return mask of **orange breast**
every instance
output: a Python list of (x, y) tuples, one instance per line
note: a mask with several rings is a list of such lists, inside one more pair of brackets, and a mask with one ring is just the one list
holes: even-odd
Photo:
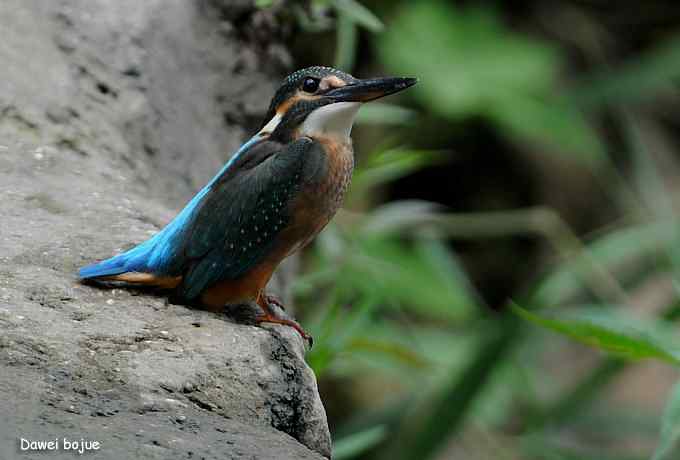
[(315, 203), (327, 216), (329, 221), (341, 206), (350, 183), (354, 165), (354, 159), (352, 145), (349, 139), (341, 141), (331, 137), (316, 137), (315, 140), (322, 144), (328, 156), (328, 169), (326, 177), (318, 184), (318, 188), (316, 188)]
[(350, 183), (354, 165), (353, 151), (350, 141), (340, 141), (335, 138), (319, 136), (315, 136), (314, 140), (322, 144), (327, 155), (327, 166), (325, 175), (306, 185), (292, 204), (293, 217), (290, 229), (292, 234), (289, 238), (291, 243), (287, 255), (307, 245), (329, 222), (341, 206)]
[(327, 224), (335, 214), (342, 203), (350, 182), (354, 163), (352, 147), (349, 142), (339, 142), (335, 139), (317, 136), (316, 141), (322, 143), (328, 156), (326, 174), (305, 186), (291, 204), (292, 219), (287, 227), (280, 234), (273, 250), (263, 261), (239, 279), (223, 281), (207, 289), (202, 295), (202, 301), (207, 307), (221, 308), (226, 304), (256, 300), (265, 288), (274, 271), (285, 258), (308, 244)]

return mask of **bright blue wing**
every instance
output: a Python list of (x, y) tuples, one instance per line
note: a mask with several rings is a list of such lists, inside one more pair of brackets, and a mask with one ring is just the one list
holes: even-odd
[(181, 231), (190, 221), (204, 198), (218, 181), (226, 174), (239, 158), (255, 144), (262, 139), (259, 135), (255, 135), (245, 143), (238, 150), (209, 183), (195, 195), (177, 216), (164, 228), (150, 239), (127, 251), (104, 261), (84, 267), (79, 270), (80, 279), (88, 279), (115, 275), (128, 272), (148, 272), (158, 274), (164, 274), (176, 253), (178, 247), (176, 243)]

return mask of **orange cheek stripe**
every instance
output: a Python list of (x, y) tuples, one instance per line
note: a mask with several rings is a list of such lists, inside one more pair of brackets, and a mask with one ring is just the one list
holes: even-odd
[(304, 100), (315, 100), (321, 97), (317, 95), (306, 94), (298, 92), (290, 98), (279, 105), (276, 110), (276, 113), (282, 116), (290, 109), (290, 107), (299, 101)]
[[(318, 99), (322, 96), (304, 93), (299, 90), (287, 100), (281, 103), (276, 109), (276, 113), (282, 116), (289, 110), (292, 105), (301, 100), (313, 100)], [(338, 77), (332, 75), (323, 79), (320, 85), (321, 89), (326, 90), (332, 88), (339, 88), (347, 85), (347, 83)]]

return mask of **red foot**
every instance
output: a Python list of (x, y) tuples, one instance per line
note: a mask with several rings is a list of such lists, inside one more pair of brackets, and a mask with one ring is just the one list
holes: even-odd
[(264, 322), (285, 325), (294, 328), (300, 335), (304, 340), (308, 342), (310, 349), (313, 345), (313, 337), (304, 330), (298, 323), (293, 320), (278, 317), (271, 314), (266, 313), (258, 316), (255, 321), (257, 325)]
[(310, 349), (313, 345), (313, 337), (309, 334), (294, 320), (279, 316), (272, 308), (272, 306), (280, 307), (282, 311), (286, 311), (284, 305), (275, 297), (268, 295), (261, 295), (257, 303), (263, 309), (263, 314), (259, 315), (255, 320), (256, 324), (259, 324), (265, 322), (284, 325), (291, 327), (297, 331), (304, 340), (308, 342)]

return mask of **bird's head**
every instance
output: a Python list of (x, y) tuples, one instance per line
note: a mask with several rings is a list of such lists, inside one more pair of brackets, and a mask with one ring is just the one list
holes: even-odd
[(414, 78), (389, 77), (369, 79), (358, 79), (344, 72), (328, 67), (315, 66), (299, 70), (287, 77), (272, 99), (269, 109), (258, 134), (262, 137), (267, 137), (284, 142), (290, 141), (302, 136), (335, 136), (345, 141), (349, 136), (354, 119), (362, 103), (374, 100), (410, 87), (418, 81)]

